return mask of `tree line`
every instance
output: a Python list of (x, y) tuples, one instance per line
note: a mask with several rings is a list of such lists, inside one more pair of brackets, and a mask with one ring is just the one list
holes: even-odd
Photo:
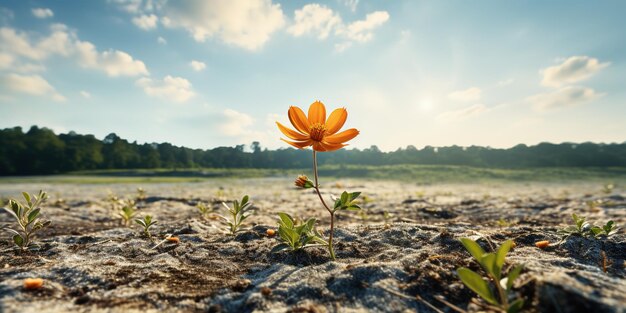
[[(130, 142), (112, 133), (101, 140), (92, 135), (83, 135), (72, 132), (57, 135), (51, 129), (32, 126), (26, 133), (19, 127), (0, 129), (0, 175), (27, 175), (65, 173), (73, 171), (107, 169), (194, 168), (208, 167), (213, 168), (265, 168), (294, 169), (311, 167), (312, 157), (309, 150), (286, 149), (270, 150), (262, 148), (260, 142), (252, 142), (248, 149), (241, 145), (203, 150), (176, 146), (169, 143), (144, 143)], [(585, 142), (580, 144), (568, 143), (542, 143), (532, 146), (521, 144), (508, 149), (498, 149), (477, 146), (465, 147), (456, 146), (440, 147), (427, 146), (421, 149), (411, 146), (390, 152), (382, 152), (375, 145), (365, 149), (342, 149), (332, 153), (320, 153), (318, 161), (321, 165), (328, 164), (380, 165), (403, 164), (458, 165), (504, 168), (551, 167), (626, 167), (626, 142), (606, 144)]]

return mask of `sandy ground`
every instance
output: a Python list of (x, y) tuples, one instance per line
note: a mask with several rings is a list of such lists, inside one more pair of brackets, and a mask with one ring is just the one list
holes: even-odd
[[(485, 310), (480, 299), (461, 283), (455, 272), (458, 267), (479, 268), (457, 239), (464, 237), (475, 239), (487, 250), (511, 238), (518, 246), (509, 253), (506, 266), (523, 263), (525, 267), (514, 287), (518, 295), (526, 299), (525, 311), (534, 312), (626, 312), (626, 236), (623, 231), (607, 239), (571, 237), (559, 243), (558, 229), (570, 223), (570, 214), (577, 213), (599, 224), (612, 219), (622, 226), (626, 224), (626, 193), (622, 188), (604, 194), (598, 184), (574, 183), (563, 184), (507, 183), (426, 186), (389, 181), (365, 181), (345, 180), (324, 182), (325, 197), (345, 190), (362, 191), (366, 198), (363, 212), (339, 212), (336, 233), (337, 261), (330, 261), (324, 248), (312, 248), (295, 253), (269, 253), (278, 240), (266, 235), (267, 228), (277, 229), (277, 212), (287, 212), (300, 218), (319, 217), (319, 230), (327, 230), (329, 219), (312, 191), (292, 189), (292, 179), (216, 179), (200, 183), (136, 185), (130, 184), (97, 185), (27, 184), (0, 185), (0, 197), (18, 197), (20, 191), (35, 192), (42, 188), (51, 195), (42, 212), (54, 224), (37, 236), (42, 250), (31, 253), (20, 253), (12, 251), (8, 232), (0, 237), (0, 312), (358, 312), (434, 312), (433, 306), (445, 312), (453, 312), (441, 299), (469, 311)], [(149, 213), (159, 222), (152, 231), (159, 239), (171, 233), (180, 238), (180, 244), (166, 243), (158, 247), (142, 236), (139, 225), (123, 226), (111, 210), (107, 197), (112, 193), (121, 198), (135, 198), (137, 187), (144, 187), (148, 198), (138, 202), (139, 217)], [(255, 214), (249, 218), (249, 229), (232, 236), (224, 233), (225, 227), (217, 220), (203, 218), (195, 207), (198, 202), (209, 203), (219, 214), (224, 212), (218, 203), (239, 198), (249, 193)], [(39, 276), (46, 281), (42, 289), (31, 291), (22, 289), (23, 279)], [(547, 239), (553, 244), (544, 251), (535, 247), (534, 242)], [(2, 211), (0, 224), (11, 224), (10, 216)], [(391, 214), (385, 226), (384, 212)]]

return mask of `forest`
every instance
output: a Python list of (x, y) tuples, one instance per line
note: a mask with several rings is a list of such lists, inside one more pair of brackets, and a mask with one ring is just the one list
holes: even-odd
[[(8, 128), (0, 130), (0, 175), (33, 175), (65, 173), (74, 171), (107, 169), (198, 168), (262, 168), (295, 169), (310, 167), (311, 152), (291, 148), (274, 150), (263, 148), (259, 142), (253, 142), (246, 148), (244, 144), (233, 147), (220, 147), (204, 150), (176, 146), (169, 143), (144, 143), (130, 142), (112, 133), (101, 140), (92, 135), (84, 135), (73, 132), (58, 135), (48, 128), (33, 126), (25, 133), (21, 127)], [(463, 147), (459, 146), (435, 147), (427, 146), (421, 149), (410, 145), (390, 152), (383, 152), (375, 145), (365, 149), (344, 149), (331, 153), (320, 153), (319, 164), (389, 165), (398, 164), (452, 165), (500, 168), (568, 167), (626, 167), (626, 143), (586, 143), (542, 143), (531, 146), (520, 144), (508, 149), (499, 149), (477, 146)]]

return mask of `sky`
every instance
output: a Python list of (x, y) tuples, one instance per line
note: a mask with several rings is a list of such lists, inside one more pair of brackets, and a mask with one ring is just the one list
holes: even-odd
[(361, 134), (350, 142), (350, 147), (365, 148), (376, 145), (385, 152), (410, 145), (417, 146), (479, 145), (501, 148), (544, 142), (626, 142), (626, 32), (626, 1), (507, 1), (331, 0), (327, 1), (227, 0), (126, 0), (62, 1), (0, 0), (0, 128), (37, 125), (61, 132), (92, 134), (101, 139), (112, 132), (133, 142), (162, 142), (202, 149), (261, 141), (262, 148), (286, 148), (274, 121), (288, 125), (287, 111), (290, 106), (300, 106), (305, 112), (313, 101), (321, 100), (329, 111), (343, 106), (349, 111), (345, 128), (358, 128)]

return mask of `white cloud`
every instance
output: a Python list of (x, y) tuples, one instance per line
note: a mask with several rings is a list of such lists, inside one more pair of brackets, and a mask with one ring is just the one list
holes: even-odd
[(163, 45), (167, 44), (167, 43), (166, 39), (160, 36), (157, 39), (157, 41), (158, 43)]
[(305, 34), (315, 33), (319, 39), (324, 39), (337, 27), (342, 23), (340, 16), (324, 5), (314, 4), (306, 4), (302, 9), (296, 10), (294, 14), (294, 24), (287, 29), (287, 32), (297, 37), (301, 36)]
[(355, 12), (357, 8), (359, 1), (360, 0), (338, 0), (346, 6), (353, 12)]
[(217, 0), (211, 1), (195, 0), (168, 2), (163, 9), (162, 23), (167, 27), (176, 28), (182, 28), (188, 31), (196, 41), (203, 42), (210, 38), (216, 38), (227, 44), (229, 44), (250, 50), (258, 50), (268, 41), (273, 33), (283, 27), (285, 20), (280, 4), (275, 4), (270, 0)]
[(610, 64), (610, 62), (600, 63), (598, 59), (585, 56), (572, 56), (567, 59), (561, 64), (549, 67), (542, 70), (539, 72), (543, 75), (542, 86), (558, 87), (584, 80), (589, 78)]
[(55, 16), (52, 10), (47, 8), (35, 8), (31, 10), (33, 15), (38, 18), (43, 19)]
[(11, 54), (0, 52), (0, 69), (3, 69), (11, 67), (15, 59)]
[(100, 70), (112, 77), (123, 76), (128, 76), (149, 75), (148, 71), (145, 65), (142, 61), (133, 59), (133, 57), (122, 51), (109, 49), (109, 50), (102, 52), (98, 52), (93, 44), (89, 42), (77, 41), (76, 47), (79, 63), (82, 67)]
[(458, 110), (448, 111), (443, 113), (437, 116), (437, 120), (448, 121), (456, 121), (463, 120), (468, 118), (477, 116), (486, 112), (489, 110), (484, 104), (475, 104)]
[(53, 86), (45, 79), (38, 75), (21, 75), (12, 73), (2, 77), (2, 85), (12, 91), (33, 95), (40, 96), (48, 95), (55, 101), (61, 102), (66, 100), (64, 96), (57, 92)]
[(239, 136), (246, 135), (249, 130), (249, 127), (254, 124), (254, 119), (250, 116), (244, 113), (239, 112), (231, 109), (225, 109), (223, 112), (224, 121), (219, 125), (219, 129), (220, 133), (226, 136), (235, 137)]
[(187, 101), (195, 95), (192, 89), (191, 83), (186, 79), (179, 77), (168, 76), (167, 75), (162, 81), (144, 77), (136, 81), (136, 84), (143, 89), (146, 94), (152, 97), (162, 98), (163, 99), (174, 102), (182, 103)]
[(454, 91), (448, 95), (448, 98), (455, 101), (469, 102), (470, 101), (476, 101), (480, 99), (482, 94), (482, 90), (476, 87), (470, 87), (470, 88), (463, 90)]
[(90, 99), (91, 98), (91, 94), (89, 92), (82, 90), (84, 91), (80, 91), (80, 95), (86, 99)]
[(139, 13), (141, 10), (142, 0), (110, 0), (107, 2), (115, 4), (118, 8), (129, 13)]
[(579, 86), (566, 86), (551, 92), (538, 94), (527, 98), (527, 101), (531, 103), (536, 111), (543, 111), (560, 108), (571, 107), (587, 103), (603, 95), (596, 93), (593, 89)]
[(200, 61), (192, 60), (190, 63), (190, 65), (193, 69), (195, 71), (201, 71), (205, 69), (206, 68), (206, 64)]
[[(113, 77), (118, 76), (128, 76), (147, 75), (148, 71), (145, 65), (142, 61), (133, 59), (134, 58), (125, 52), (111, 49), (102, 52), (98, 51), (92, 43), (85, 41), (80, 41), (74, 32), (70, 31), (64, 24), (55, 24), (51, 26), (52, 33), (49, 36), (37, 39), (33, 39), (26, 33), (20, 33), (13, 29), (4, 27), (0, 29), (0, 52), (11, 55), (15, 60), (19, 57), (39, 61), (41, 61), (53, 55), (59, 55), (65, 57), (76, 59), (79, 65), (85, 68), (100, 70)], [(14, 66), (13, 70), (19, 70), (14, 61)], [(31, 69), (33, 69), (36, 65), (31, 65)], [(26, 65), (19, 65), (23, 67)]]
[(337, 30), (337, 34), (345, 37), (353, 41), (360, 42), (367, 42), (373, 38), (373, 30), (379, 27), (388, 21), (390, 16), (387, 11), (378, 11), (367, 14), (365, 19), (356, 21), (349, 24), (348, 25)]
[(507, 86), (513, 83), (514, 81), (514, 79), (510, 78), (509, 79), (503, 80), (496, 83), (497, 88), (498, 87), (502, 87)]
[(142, 15), (132, 18), (132, 22), (138, 27), (144, 30), (148, 30), (155, 29), (157, 26), (158, 18), (155, 14), (151, 14), (149, 15)]

